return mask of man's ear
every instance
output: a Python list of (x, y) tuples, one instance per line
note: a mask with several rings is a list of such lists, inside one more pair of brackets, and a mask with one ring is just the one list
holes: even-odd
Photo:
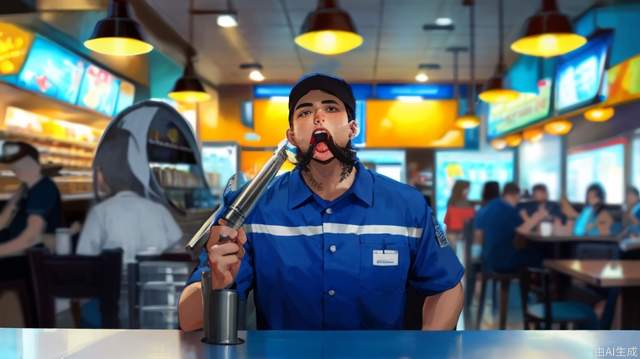
[(289, 143), (297, 147), (297, 142), (296, 142), (294, 133), (291, 127), (287, 129), (286, 134), (287, 139)]
[(360, 129), (357, 123), (357, 121), (353, 120), (349, 122), (350, 130), (349, 138), (352, 139), (358, 136)]

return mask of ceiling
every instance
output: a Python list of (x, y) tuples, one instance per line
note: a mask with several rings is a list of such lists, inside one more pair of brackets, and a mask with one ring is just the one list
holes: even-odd
[[(267, 82), (293, 82), (305, 72), (319, 71), (335, 73), (352, 82), (413, 82), (419, 63), (439, 63), (442, 69), (429, 72), (432, 81), (449, 81), (453, 78), (452, 55), (444, 50), (451, 46), (468, 46), (470, 37), (469, 8), (462, 6), (462, 0), (340, 0), (339, 5), (350, 13), (360, 34), (364, 37), (364, 44), (351, 52), (335, 56), (316, 55), (296, 46), (293, 41), (307, 13), (316, 7), (316, 0), (233, 0), (232, 4), (237, 9), (239, 27), (223, 29), (217, 26), (215, 15), (199, 15), (194, 18), (194, 33), (192, 44), (198, 51), (197, 71), (201, 76), (216, 84), (237, 84), (250, 83), (247, 77), (249, 71), (238, 69), (241, 63), (260, 62)], [(493, 73), (498, 57), (498, 31), (497, 18), (498, 0), (476, 0), (476, 79), (486, 79)], [(515, 39), (525, 19), (539, 8), (540, 0), (504, 0), (505, 22), (505, 43), (509, 44)], [(188, 39), (188, 0), (146, 0), (184, 39)], [(573, 17), (588, 9), (595, 1), (591, 0), (558, 0), (559, 10)], [(424, 32), (421, 25), (432, 22), (439, 17), (448, 17), (454, 20), (455, 31)], [(194, 0), (195, 9), (225, 9), (227, 0)], [(469, 80), (469, 55), (463, 53), (460, 58), (460, 80)], [(515, 60), (515, 54), (507, 49), (505, 55), (508, 64)]]

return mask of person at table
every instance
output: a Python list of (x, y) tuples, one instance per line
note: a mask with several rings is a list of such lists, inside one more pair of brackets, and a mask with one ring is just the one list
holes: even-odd
[(592, 184), (587, 189), (584, 208), (579, 213), (570, 205), (566, 199), (563, 199), (564, 203), (563, 210), (569, 219), (574, 219), (572, 231), (575, 236), (606, 236), (611, 234), (611, 228), (613, 224), (613, 218), (606, 208), (605, 203), (606, 193), (600, 184)]
[(640, 195), (637, 189), (633, 186), (628, 186), (626, 190), (625, 201), (625, 210), (623, 216), (623, 227), (627, 231), (629, 231), (636, 235), (640, 234)]
[(548, 191), (546, 185), (540, 183), (533, 186), (532, 191), (532, 201), (524, 203), (518, 205), (519, 212), (524, 221), (526, 221), (537, 211), (541, 208), (546, 209), (550, 216), (545, 220), (552, 221), (561, 220), (563, 216), (559, 205), (548, 200)]
[(520, 198), (520, 189), (516, 183), (506, 183), (503, 189), (502, 197), (489, 202), (481, 214), (475, 217), (475, 230), (476, 242), (482, 242), (483, 270), (493, 271), (503, 273), (514, 273), (524, 266), (539, 266), (541, 262), (541, 255), (535, 248), (522, 247), (517, 240), (517, 233), (527, 234), (537, 225), (549, 215), (547, 208), (540, 208), (526, 220), (521, 217), (516, 207)]
[[(199, 329), (203, 324), (201, 272), (211, 270), (213, 288), (225, 288), (233, 285), (242, 299), (253, 288), (258, 329), (295, 329), (299, 330), (340, 329), (403, 329), (407, 285), (427, 296), (422, 305), (422, 329), (449, 330), (455, 327), (463, 304), (462, 278), (463, 267), (449, 246), (446, 237), (421, 193), (416, 189), (365, 169), (358, 159), (350, 143), (358, 130), (355, 118), (355, 102), (351, 86), (341, 79), (321, 74), (305, 76), (294, 86), (289, 95), (289, 128), (286, 133), (288, 141), (298, 149), (296, 170), (277, 177), (247, 218), (243, 229), (236, 231), (222, 225), (214, 226), (200, 260), (180, 298), (179, 309), (180, 328), (189, 331)], [(222, 244), (218, 242), (221, 234), (236, 240)], [(224, 200), (227, 205), (234, 196), (229, 194)]]
[(456, 180), (452, 189), (452, 193), (447, 206), (447, 211), (444, 220), (447, 232), (447, 236), (451, 246), (455, 248), (455, 244), (463, 232), (465, 223), (475, 216), (475, 210), (472, 204), (468, 199), (468, 195), (470, 187), (470, 182), (465, 180)]
[(490, 202), (500, 196), (500, 184), (496, 181), (487, 181), (483, 186), (483, 191), (482, 189), (480, 208), (484, 207)]

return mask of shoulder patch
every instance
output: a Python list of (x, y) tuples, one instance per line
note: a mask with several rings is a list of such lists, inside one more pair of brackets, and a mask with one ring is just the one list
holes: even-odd
[(434, 226), (435, 238), (438, 245), (441, 248), (447, 247), (449, 244), (448, 240), (445, 233), (440, 226), (435, 216), (432, 211), (432, 221)]

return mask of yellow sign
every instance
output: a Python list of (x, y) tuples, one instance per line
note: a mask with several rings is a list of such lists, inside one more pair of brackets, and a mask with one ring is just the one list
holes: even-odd
[(34, 37), (33, 33), (24, 30), (10, 23), (0, 22), (0, 75), (9, 75), (16, 74), (21, 68), (25, 59)]

